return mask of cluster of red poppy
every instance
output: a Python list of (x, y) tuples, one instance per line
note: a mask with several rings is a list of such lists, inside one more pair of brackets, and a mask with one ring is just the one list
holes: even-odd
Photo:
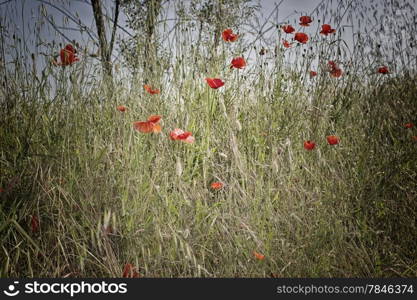
[[(225, 29), (222, 33), (222, 37), (225, 42), (234, 42), (238, 40), (239, 35), (234, 33), (232, 29)], [(230, 64), (230, 69), (234, 68), (238, 69), (242, 69), (246, 67), (248, 65), (243, 57), (235, 57), (237, 58), (233, 58)], [(211, 88), (216, 89), (222, 87), (225, 83), (222, 79), (218, 78), (214, 78), (208, 77), (205, 79), (207, 83)]]
[[(162, 117), (158, 115), (150, 115), (146, 121), (139, 121), (133, 122), (133, 128), (137, 131), (143, 133), (159, 133), (163, 130), (160, 124)], [(69, 44), (65, 46), (65, 48), (60, 50), (60, 62), (53, 61), (54, 65), (65, 66), (71, 65), (79, 60), (76, 54), (77, 53), (73, 46)], [(170, 140), (178, 140), (187, 143), (194, 143), (195, 139), (191, 132), (176, 128), (169, 133)], [(287, 34), (294, 34), (293, 40), (305, 45), (310, 37), (304, 32), (295, 32), (295, 28), (289, 24), (282, 26), (282, 30)], [(122, 276), (126, 278), (138, 278), (140, 275), (135, 267), (128, 262), (124, 267)], [(222, 37), (225, 42), (234, 42), (238, 40), (239, 35), (234, 33), (232, 29), (225, 29), (222, 33)], [(328, 61), (329, 70), (329, 74), (334, 77), (340, 77), (343, 73), (340, 67), (333, 61)], [(243, 57), (234, 57), (230, 64), (230, 68), (243, 69), (248, 65)], [(210, 88), (215, 89), (222, 87), (225, 83), (222, 79), (207, 77), (205, 80)], [(39, 230), (39, 219), (33, 214), (30, 223), (31, 231), (34, 233)], [(320, 34), (327, 36), (337, 31), (328, 24), (323, 24)], [(308, 27), (314, 21), (308, 16), (301, 16), (299, 25), (303, 27)], [(331, 135), (326, 137), (328, 145), (337, 145), (340, 141), (339, 136)], [(150, 85), (144, 84), (145, 91), (152, 95), (160, 94), (160, 90), (152, 88)], [(304, 148), (310, 151), (316, 148), (316, 144), (314, 141), (308, 140), (304, 142)], [(224, 184), (218, 180), (210, 185), (211, 189), (216, 190), (222, 189)], [(388, 67), (382, 65), (377, 72), (383, 74), (389, 74)], [(265, 256), (253, 250), (254, 257), (258, 260), (264, 260)], [(120, 105), (115, 108), (121, 112), (126, 112), (128, 107)], [(290, 48), (292, 44), (284, 39), (282, 42), (285, 48)], [(318, 76), (316, 71), (310, 71), (310, 77)], [(408, 123), (404, 125), (407, 128), (412, 128), (414, 123)], [(417, 135), (413, 138), (417, 141)]]
[[(340, 139), (340, 138), (334, 135), (331, 135), (326, 137), (327, 143), (330, 145), (336, 145), (339, 143)], [(316, 147), (316, 143), (314, 141), (308, 140), (306, 141), (304, 141), (304, 148), (309, 151), (314, 149)]]
[[(302, 44), (306, 44), (309, 40), (309, 36), (305, 33), (303, 32), (299, 32), (293, 33), (295, 32), (295, 28), (291, 25), (288, 24), (281, 27), (285, 34), (294, 34), (294, 40)], [(335, 33), (337, 31), (328, 24), (324, 24), (323, 26), (322, 24), (322, 29), (320, 33), (327, 36), (329, 34)], [(310, 16), (301, 16), (299, 25), (303, 27), (308, 27), (313, 20)], [(292, 44), (291, 43), (284, 39), (282, 42), (285, 48), (290, 48)]]
[[(133, 128), (138, 131), (142, 133), (159, 133), (163, 130), (159, 123), (162, 117), (158, 115), (150, 115), (146, 121), (139, 121), (133, 122)], [(185, 131), (179, 128), (176, 128), (169, 133), (169, 135), (171, 140), (177, 140), (182, 141), (186, 143), (194, 143), (195, 139), (190, 131)], [(207, 77), (205, 79), (209, 87), (213, 89), (217, 89), (224, 86), (225, 82), (219, 78), (213, 78)], [(238, 38), (239, 35), (234, 33), (232, 29), (227, 29), (222, 32), (222, 37), (225, 42), (235, 42)], [(232, 59), (230, 66), (230, 68), (242, 69), (246, 67), (246, 60), (242, 57), (237, 57)], [(149, 85), (144, 85), (144, 89), (151, 95), (157, 94), (161, 93), (159, 89), (154, 89)], [(214, 190), (219, 190), (223, 188), (224, 184), (218, 181), (213, 183), (209, 186)], [(123, 105), (120, 105), (115, 108), (121, 112), (127, 112), (127, 107)], [(130, 270), (132, 265), (128, 264), (124, 267)]]
[[(294, 40), (302, 44), (306, 44), (309, 40), (309, 36), (303, 32), (298, 32), (294, 33), (296, 28), (290, 25), (283, 25), (282, 30), (287, 34), (294, 34)], [(320, 33), (326, 36), (337, 31), (328, 24), (323, 24)], [(330, 71), (330, 75), (334, 77), (340, 77), (342, 74), (342, 70), (333, 62), (329, 62), (334, 67)], [(313, 21), (310, 16), (301, 16), (299, 25), (303, 27), (308, 27)], [(288, 40), (284, 39), (282, 42), (285, 48), (290, 48), (292, 44)], [(310, 78), (315, 77), (318, 73), (315, 71), (310, 71)]]
[[(138, 131), (142, 133), (159, 133), (163, 130), (159, 123), (162, 117), (158, 115), (150, 115), (146, 121), (139, 121), (133, 122), (133, 128)], [(179, 140), (188, 143), (193, 143), (195, 140), (191, 132), (186, 132), (181, 129), (177, 128), (170, 132), (170, 136), (171, 140)], [(117, 109), (123, 112), (127, 109), (123, 106), (118, 106)], [(119, 108), (123, 108), (122, 110)]]
[[(57, 66), (67, 66), (71, 65), (79, 60), (76, 49), (71, 44), (67, 44), (64, 48), (60, 50), (60, 62), (58, 62), (54, 59), (52, 63)], [(294, 40), (302, 44), (306, 44), (310, 38), (305, 32), (295, 32), (295, 28), (291, 25), (285, 25), (280, 28), (287, 34), (294, 34)], [(239, 35), (234, 33), (232, 29), (225, 29), (222, 33), (223, 40), (227, 42), (234, 42), (238, 39)], [(245, 59), (242, 57), (237, 57), (232, 59), (230, 66), (232, 68), (242, 69), (247, 66)], [(336, 64), (334, 61), (329, 61), (330, 70), (329, 71), (330, 75), (337, 78), (341, 76), (343, 72)], [(218, 78), (205, 78), (210, 87), (216, 89), (224, 85), (224, 82)], [(328, 24), (323, 24), (320, 33), (326, 36), (337, 31)], [(308, 16), (301, 16), (299, 26), (308, 27), (313, 20)], [(144, 89), (150, 94), (160, 94), (160, 89), (154, 89), (150, 86), (145, 84)], [(382, 66), (378, 68), (377, 72), (381, 74), (389, 74), (388, 66)], [(291, 48), (292, 44), (287, 39), (283, 39), (282, 43), (285, 48)], [(314, 71), (310, 71), (310, 77), (315, 77), (318, 73)], [(119, 109), (123, 110), (122, 105)]]
[[(133, 128), (138, 131), (142, 133), (159, 133), (163, 130), (159, 123), (162, 117), (159, 115), (150, 115), (146, 121), (139, 121), (133, 122)], [(194, 143), (195, 139), (192, 135), (192, 133), (188, 131), (184, 131), (178, 128), (176, 128), (169, 133), (169, 135), (171, 140), (177, 140), (182, 141), (189, 144)], [(225, 185), (221, 182), (213, 182), (210, 187), (214, 190), (219, 190)], [(117, 110), (121, 112), (127, 112), (127, 107), (121, 105), (116, 107)]]
[[(295, 28), (292, 25), (288, 24), (281, 27), (285, 34), (294, 34), (293, 40), (294, 40), (302, 44), (306, 44), (309, 40), (309, 36), (303, 32), (296, 32)], [(342, 76), (343, 72), (341, 68), (333, 61), (329, 61), (328, 63), (330, 67), (328, 71), (331, 76), (337, 78)], [(322, 24), (320, 34), (327, 36), (327, 35), (335, 33), (336, 29), (332, 28), (330, 24)], [(308, 27), (313, 21), (310, 16), (301, 16), (299, 25), (303, 27)], [(383, 74), (389, 74), (388, 67), (382, 66), (378, 68), (377, 72)], [(285, 48), (291, 48), (292, 44), (287, 40), (283, 38), (282, 43)], [(317, 76), (317, 72), (312, 70), (310, 73), (310, 78)]]
[[(334, 135), (331, 135), (326, 137), (327, 143), (330, 145), (335, 145), (339, 144), (340, 140), (340, 138)], [(315, 149), (316, 145), (317, 144), (313, 141), (309, 140), (306, 141), (305, 140), (303, 145), (305, 149), (310, 151), (311, 150)], [(410, 129), (414, 127), (414, 123), (410, 122), (409, 123), (405, 123), (403, 126), (407, 129)], [(412, 139), (416, 141), (417, 141), (417, 136), (412, 136)]]

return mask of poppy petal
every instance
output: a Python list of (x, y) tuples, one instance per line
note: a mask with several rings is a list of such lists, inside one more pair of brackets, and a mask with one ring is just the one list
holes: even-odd
[(221, 79), (217, 78), (206, 78), (206, 81), (211, 88), (216, 89), (221, 87), (225, 84), (224, 83)]
[(312, 141), (308, 140), (309, 141), (305, 141), (304, 144), (304, 148), (307, 150), (313, 150), (315, 148), (316, 144)]
[(327, 136), (326, 138), (329, 145), (335, 145), (339, 143), (339, 138), (337, 136), (331, 135), (332, 136)]
[(304, 44), (307, 43), (307, 42), (309, 39), (308, 35), (302, 32), (297, 32), (296, 34), (295, 32), (294, 39), (297, 41)]
[(140, 276), (136, 269), (132, 264), (128, 263), (124, 266), (122, 277), (125, 278), (139, 278)]
[(170, 132), (170, 136), (172, 140), (178, 140), (178, 135), (182, 134), (183, 132), (184, 134), (184, 131), (178, 128), (174, 129), (174, 130)]
[(294, 27), (293, 27), (290, 25), (286, 25), (282, 26), (283, 31), (288, 34), (290, 34), (294, 32), (295, 31)]
[(160, 124), (153, 124), (152, 122), (153, 126), (153, 132), (156, 133), (160, 133), (162, 129)]
[(258, 260), (264, 260), (265, 258), (266, 257), (262, 254), (255, 251), (253, 251), (253, 253), (254, 257)]
[(300, 19), (300, 23), (298, 23), (302, 26), (310, 26), (310, 24), (308, 24), (312, 22), (312, 20), (310, 16), (301, 16)]
[(144, 133), (148, 133), (153, 132), (154, 128), (154, 124), (148, 121), (142, 122), (138, 121), (133, 123), (134, 129), (135, 129), (140, 132)]
[(225, 29), (222, 33), (222, 37), (224, 41), (229, 42), (233, 42), (237, 40), (238, 36), (238, 35), (233, 33), (232, 29)]
[(117, 106), (117, 110), (121, 112), (125, 112), (127, 109), (128, 108), (122, 105), (119, 106)]
[(146, 84), (145, 83), (144, 88), (149, 94), (159, 94), (160, 92), (160, 90), (158, 89), (152, 89), (152, 87)]
[(242, 57), (236, 57), (238, 58), (233, 58), (231, 64), (231, 69), (232, 67), (236, 68), (241, 69), (245, 67), (246, 66), (246, 62), (244, 58)]
[(181, 140), (185, 140), (186, 139), (193, 134), (190, 132), (185, 132), (183, 133), (178, 135), (177, 138)]
[(148, 122), (154, 123), (155, 124), (159, 122), (161, 118), (161, 116), (159, 115), (152, 115), (148, 117)]

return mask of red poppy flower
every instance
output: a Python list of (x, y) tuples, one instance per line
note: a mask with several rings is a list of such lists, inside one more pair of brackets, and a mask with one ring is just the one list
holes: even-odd
[(327, 24), (323, 24), (322, 27), (322, 31), (321, 29), (320, 34), (326, 35), (327, 36), (329, 34), (335, 33), (336, 31), (335, 29), (331, 28), (331, 25)]
[(64, 49), (69, 52), (74, 53), (74, 54), (77, 53), (76, 49), (74, 48), (72, 44), (67, 44)]
[(76, 55), (77, 52), (71, 44), (69, 44), (65, 46), (65, 48), (60, 50), (60, 54), (61, 64), (63, 66), (70, 65), (79, 60)]
[(316, 71), (312, 71), (311, 69), (310, 73), (309, 73), (311, 78), (317, 76), (317, 72)]
[(214, 190), (219, 190), (223, 187), (223, 183), (221, 182), (214, 182), (211, 184), (211, 188)]
[(5, 191), (5, 189), (1, 188), (0, 189), (0, 193), (6, 192)]
[(140, 276), (136, 269), (132, 264), (128, 263), (124, 266), (122, 277), (125, 278), (139, 278)]
[(337, 136), (331, 135), (330, 136), (326, 136), (328, 137), (326, 138), (329, 145), (335, 145), (339, 143), (339, 138)]
[(195, 140), (191, 132), (185, 132), (182, 130), (178, 128), (177, 128), (170, 132), (170, 136), (172, 140), (179, 140), (183, 141), (187, 143), (193, 143)]
[(266, 257), (262, 254), (255, 251), (253, 251), (253, 253), (254, 257), (258, 260), (264, 260), (265, 258)]
[(294, 32), (295, 31), (294, 27), (293, 27), (290, 25), (286, 25), (282, 26), (283, 31), (288, 34), (290, 34)]
[(221, 87), (225, 84), (224, 83), (221, 79), (217, 78), (206, 78), (206, 81), (211, 88), (216, 89)]
[(330, 75), (336, 78), (341, 77), (341, 76), (343, 72), (341, 69), (334, 69), (330, 71)]
[(283, 40), (282, 43), (285, 48), (291, 48), (291, 42), (290, 44), (287, 40)]
[(378, 73), (384, 74), (388, 74), (389, 72), (388, 68), (387, 66), (383, 66), (378, 68)]
[(38, 220), (37, 216), (33, 215), (32, 214), (30, 224), (30, 228), (32, 233), (35, 233), (39, 231), (39, 218)]
[(158, 123), (161, 119), (161, 116), (159, 115), (152, 115), (148, 117), (148, 122), (154, 123), (154, 124)]
[(230, 68), (236, 68), (241, 69), (245, 67), (246, 66), (246, 62), (244, 58), (242, 57), (237, 57), (232, 59)]
[(79, 60), (79, 59), (76, 54), (77, 52), (74, 47), (70, 44), (68, 44), (64, 48), (60, 50), (60, 58), (61, 62), (59, 63), (54, 60), (53, 63), (56, 65), (63, 66), (67, 66), (72, 64)]
[(405, 126), (404, 127), (408, 129), (412, 128), (413, 126), (414, 128), (414, 124), (412, 123), (407, 123), (403, 125)]
[(159, 123), (161, 116), (157, 115), (151, 115), (148, 119), (147, 121), (138, 121), (133, 123), (133, 125), (134, 129), (140, 132), (145, 133), (153, 133), (151, 132), (157, 133), (161, 132), (162, 129)]
[(304, 141), (304, 148), (307, 150), (312, 150), (314, 149), (316, 145), (313, 141), (307, 140), (308, 141)]
[(310, 26), (310, 24), (312, 21), (311, 17), (307, 16), (301, 16), (300, 19), (300, 25), (303, 26)]
[(159, 94), (160, 92), (160, 90), (158, 89), (152, 89), (152, 87), (150, 86), (145, 84), (144, 87), (145, 90), (150, 94)]
[(329, 61), (328, 63), (330, 67), (330, 75), (337, 78), (341, 76), (343, 72), (342, 71), (334, 61)]
[(307, 34), (300, 32), (296, 32), (298, 33), (295, 33), (294, 39), (301, 43), (305, 44), (305, 42), (306, 44), (309, 38)]
[(417, 142), (417, 136), (413, 136), (412, 139)]
[(222, 33), (222, 37), (224, 41), (229, 42), (235, 42), (237, 40), (238, 36), (238, 35), (233, 33), (232, 29), (225, 29)]
[(127, 107), (122, 105), (118, 106), (117, 105), (117, 110), (121, 112), (125, 112), (127, 109)]

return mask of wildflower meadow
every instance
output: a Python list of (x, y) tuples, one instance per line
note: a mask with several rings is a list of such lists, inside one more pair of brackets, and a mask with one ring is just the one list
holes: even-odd
[[(0, 3), (0, 277), (417, 277), (417, 28), (415, 0), (341, 1), (322, 0), (309, 10), (286, 2), (236, 0), (144, 1), (15, 1)], [(32, 7), (31, 15), (21, 15), (27, 5)]]

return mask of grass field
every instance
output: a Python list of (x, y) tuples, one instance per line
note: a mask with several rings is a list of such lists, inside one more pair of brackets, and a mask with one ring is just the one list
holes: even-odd
[[(352, 40), (350, 55), (337, 52), (346, 49), (337, 34), (324, 36), (310, 28), (300, 28), (291, 18), (287, 23), (310, 35), (306, 45), (294, 41), (277, 26), (272, 32), (275, 44), (263, 55), (259, 54), (262, 44), (250, 44), (251, 36), (240, 29), (237, 42), (220, 41), (216, 51), (196, 42), (185, 32), (186, 24), (179, 24), (175, 29), (171, 52), (160, 59), (153, 77), (142, 78), (143, 73), (115, 72), (114, 84), (102, 78), (99, 65), (84, 52), (79, 50), (80, 61), (65, 67), (50, 65), (50, 59), (35, 55), (19, 60), (25, 41), (13, 40), (14, 48), (3, 37), (0, 93), (0, 277), (121, 277), (125, 264), (130, 263), (144, 277), (417, 277), (417, 127), (417, 100), (415, 39), (401, 49), (396, 40), (387, 40), (374, 60), (365, 54), (363, 45), (378, 50), (365, 38)], [(161, 115), (161, 133), (142, 133), (134, 129), (133, 122), (146, 120), (151, 115)], [(193, 133), (194, 144), (170, 139), (170, 132), (177, 127)], [(230, 61), (236, 56), (244, 56), (248, 65), (243, 69), (229, 69)], [(216, 90), (208, 87), (205, 77), (220, 77), (226, 84)], [(330, 60), (336, 61), (344, 72), (336, 79), (327, 68)], [(143, 89), (144, 82), (162, 91), (152, 96)], [(329, 145), (325, 138), (332, 134), (341, 139), (337, 145)], [(314, 150), (306, 150), (302, 144), (308, 140), (316, 142)], [(283, 37), (294, 43), (288, 50), (280, 43)], [(381, 74), (376, 70), (383, 65), (388, 65), (389, 74)], [(416, 24), (410, 22), (405, 29), (415, 33)], [(224, 183), (220, 189), (211, 188), (213, 182)], [(311, 79), (308, 72), (314, 69), (319, 74)], [(128, 108), (123, 112), (116, 109), (121, 104)], [(387, 52), (399, 60), (388, 60)], [(56, 44), (50, 51), (60, 51)]]

